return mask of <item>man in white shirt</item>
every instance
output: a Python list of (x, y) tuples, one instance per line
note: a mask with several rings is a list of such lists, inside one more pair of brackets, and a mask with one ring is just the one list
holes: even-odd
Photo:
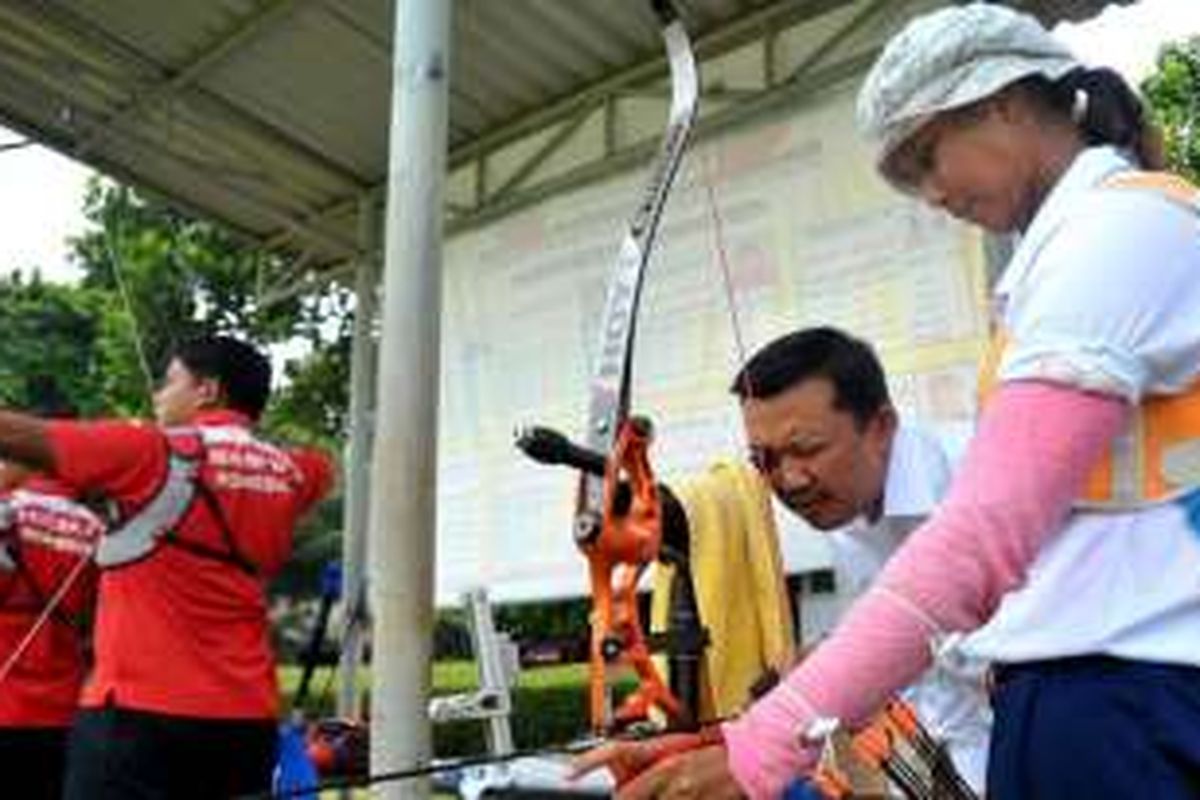
[[(752, 461), (770, 485), (777, 500), (815, 529), (829, 532), (839, 593), (846, 602), (866, 589), (895, 549), (935, 506), (950, 480), (950, 463), (935, 437), (900, 422), (889, 397), (882, 367), (868, 344), (830, 327), (803, 329), (768, 343), (746, 363), (731, 387), (740, 400)], [(976, 789), (983, 787), (991, 719), (982, 683), (983, 663), (943, 658), (904, 693), (935, 737), (945, 742), (961, 774)]]

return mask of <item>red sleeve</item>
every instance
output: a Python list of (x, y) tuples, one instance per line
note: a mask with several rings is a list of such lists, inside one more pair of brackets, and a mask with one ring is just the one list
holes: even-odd
[(309, 448), (297, 448), (286, 451), (303, 476), (303, 482), (299, 497), (299, 511), (302, 515), (327, 495), (332, 487), (334, 479), (334, 471), (332, 462), (328, 455), (322, 451)]
[(97, 490), (118, 501), (139, 504), (156, 492), (167, 471), (168, 451), (162, 431), (151, 425), (124, 421), (79, 422), (71, 421), (52, 421), (47, 424), (47, 433), (54, 458), (54, 475), (78, 491)]

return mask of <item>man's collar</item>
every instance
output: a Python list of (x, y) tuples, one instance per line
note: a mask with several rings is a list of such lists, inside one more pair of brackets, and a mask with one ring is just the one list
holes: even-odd
[(940, 443), (932, 434), (900, 423), (897, 428), (890, 447), (882, 508), (882, 518), (927, 516), (937, 504), (947, 488), (950, 472), (949, 461)]
[(253, 422), (246, 414), (230, 409), (214, 409), (197, 412), (190, 420), (188, 424), (200, 426), (233, 426), (249, 428), (253, 426)]
[(55, 497), (72, 498), (76, 493), (66, 484), (48, 475), (41, 473), (35, 473), (24, 480), (17, 488), (22, 490)]

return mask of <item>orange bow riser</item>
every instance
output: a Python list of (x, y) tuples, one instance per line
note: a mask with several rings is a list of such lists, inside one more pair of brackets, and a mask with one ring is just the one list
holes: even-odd
[(610, 667), (623, 664), (635, 669), (640, 687), (626, 698), (614, 716), (614, 728), (645, 720), (655, 707), (674, 721), (683, 713), (681, 703), (669, 690), (656, 669), (638, 616), (636, 586), (647, 565), (657, 559), (661, 544), (662, 513), (659, 494), (647, 454), (652, 434), (647, 419), (633, 417), (624, 421), (605, 469), (602, 526), (598, 537), (580, 542), (580, 548), (587, 558), (594, 606), (591, 624), (591, 668), (590, 705), (592, 726), (597, 733), (608, 733), (609, 683)]

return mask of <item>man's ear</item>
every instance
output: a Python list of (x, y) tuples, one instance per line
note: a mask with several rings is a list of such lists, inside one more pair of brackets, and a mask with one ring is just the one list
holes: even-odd
[(876, 430), (874, 431), (885, 443), (890, 442), (898, 426), (898, 414), (892, 405), (886, 404), (877, 411), (872, 421), (872, 427)]
[(203, 406), (210, 408), (220, 408), (224, 403), (224, 393), (220, 382), (214, 378), (205, 378), (200, 381), (199, 390), (203, 402)]

